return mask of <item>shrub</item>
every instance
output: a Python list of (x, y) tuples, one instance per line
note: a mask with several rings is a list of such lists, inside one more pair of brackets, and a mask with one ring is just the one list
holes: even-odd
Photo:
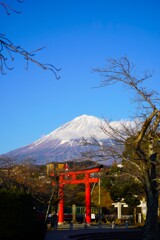
[(9, 238), (13, 236), (21, 236), (21, 239), (25, 239), (25, 235), (26, 236), (32, 231), (34, 220), (35, 222), (35, 212), (33, 208), (33, 203), (32, 196), (29, 194), (21, 190), (15, 189), (0, 189), (0, 238)]

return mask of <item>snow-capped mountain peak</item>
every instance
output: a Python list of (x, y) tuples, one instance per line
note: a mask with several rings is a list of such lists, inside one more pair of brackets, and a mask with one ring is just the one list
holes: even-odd
[(32, 144), (31, 148), (33, 148), (35, 146), (41, 145), (42, 143), (46, 143), (55, 140), (61, 140), (61, 144), (65, 142), (68, 142), (72, 140), (81, 139), (82, 137), (87, 139), (93, 137), (97, 138), (98, 139), (104, 139), (107, 137), (106, 136), (102, 131), (100, 128), (100, 127), (102, 124), (103, 120), (100, 119), (96, 117), (92, 116), (84, 115), (80, 115), (82, 116), (77, 117), (74, 119), (61, 126), (47, 135), (41, 138)]
[[(46, 164), (47, 162), (56, 161), (60, 162), (67, 161), (75, 159), (81, 159), (81, 153), (89, 150), (88, 146), (83, 146), (77, 143), (83, 138), (88, 139), (93, 137), (100, 141), (107, 140), (108, 138), (106, 134), (100, 128), (106, 124), (105, 121), (94, 116), (82, 115), (72, 120), (56, 129), (47, 135), (30, 144), (26, 146), (12, 151), (4, 155), (16, 158), (20, 162), (24, 161), (24, 159), (29, 158), (36, 160), (37, 164)], [(119, 128), (121, 124), (119, 123), (125, 122), (125, 124), (129, 124), (129, 121), (120, 121), (115, 122), (111, 122), (112, 126), (116, 128)]]
[(88, 138), (89, 138), (94, 135), (95, 136), (98, 138), (102, 138), (106, 137), (102, 131), (100, 129), (101, 123), (102, 125), (102, 120), (101, 120), (98, 118), (93, 116), (83, 115), (79, 117), (78, 117), (56, 129), (56, 130), (52, 132), (48, 135), (46, 137), (56, 138), (63, 139), (67, 139), (69, 140), (83, 137)]

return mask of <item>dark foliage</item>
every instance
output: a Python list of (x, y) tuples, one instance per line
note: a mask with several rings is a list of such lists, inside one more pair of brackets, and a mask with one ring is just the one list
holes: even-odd
[(35, 235), (40, 240), (44, 239), (46, 229), (45, 228), (44, 220), (43, 215), (39, 217), (34, 209), (32, 196), (26, 192), (15, 189), (11, 189), (9, 190), (5, 189), (1, 189), (0, 192), (0, 239), (4, 240), (15, 239), (24, 239), (36, 240)]

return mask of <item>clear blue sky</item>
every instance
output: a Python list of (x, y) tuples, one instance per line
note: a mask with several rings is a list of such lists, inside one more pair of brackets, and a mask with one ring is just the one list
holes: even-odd
[(116, 86), (104, 88), (92, 88), (98, 85), (100, 79), (98, 75), (92, 72), (93, 68), (104, 66), (107, 58), (118, 58), (125, 55), (134, 63), (140, 71), (146, 69), (154, 72), (152, 80), (146, 85), (160, 92), (160, 0), (154, 0), (50, 0), (40, 1), (26, 0), (21, 4), (9, 0), (5, 2), (11, 2), (12, 6), (23, 11), (18, 15), (13, 13), (8, 17), (1, 6), (0, 11), (1, 33), (6, 33), (6, 35), (13, 43), (31, 51), (43, 46), (47, 46), (44, 50), (38, 53), (36, 57), (39, 61), (51, 63), (58, 67), (62, 68), (60, 73), (61, 79), (56, 81), (53, 74), (42, 70), (30, 63), (28, 72), (25, 70), (26, 64), (25, 60), (21, 57), (15, 55), (15, 60), (12, 64), (15, 68), (4, 76), (0, 75), (0, 154), (2, 154), (31, 143), (44, 135), (49, 133), (61, 125), (80, 115), (84, 114), (116, 120), (130, 118), (134, 110), (134, 106), (129, 99), (131, 95), (125, 90)]

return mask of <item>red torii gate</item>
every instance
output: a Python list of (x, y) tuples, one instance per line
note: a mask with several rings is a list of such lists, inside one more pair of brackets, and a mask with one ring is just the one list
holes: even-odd
[[(90, 174), (93, 173), (97, 173), (101, 171), (102, 165), (98, 166), (100, 167), (95, 167), (95, 168), (77, 171), (70, 172), (68, 171), (59, 173), (59, 186), (61, 193), (61, 197), (63, 194), (63, 189), (64, 185), (69, 184), (85, 184), (85, 194), (86, 210), (85, 215), (86, 213), (86, 217), (85, 219), (87, 224), (90, 224), (91, 222), (91, 202), (90, 187), (90, 183), (96, 183), (100, 180), (99, 179), (98, 177), (91, 177)], [(64, 198), (62, 197), (59, 202), (58, 222), (60, 224), (64, 222)], [(79, 179), (75, 178), (79, 175), (84, 175), (82, 179)], [(52, 185), (55, 185), (54, 181), (53, 183), (52, 181)]]

